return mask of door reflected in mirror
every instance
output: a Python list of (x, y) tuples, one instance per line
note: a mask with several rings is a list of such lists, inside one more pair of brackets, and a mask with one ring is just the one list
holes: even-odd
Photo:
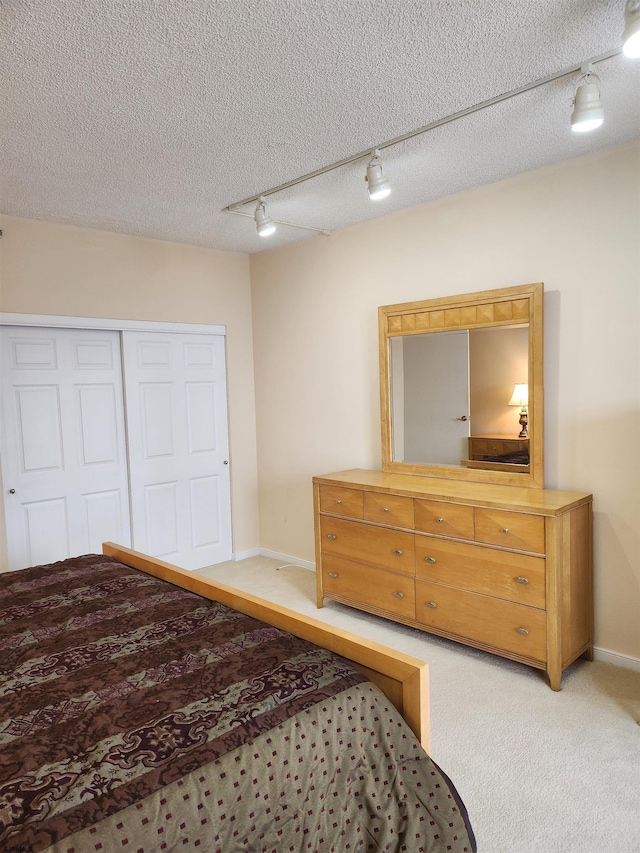
[(462, 465), (461, 460), (467, 457), (470, 400), (469, 381), (469, 331), (464, 330), (395, 338), (391, 339), (393, 456), (394, 461), (414, 463), (431, 463), (441, 465)]
[(393, 458), (397, 462), (454, 466), (480, 467), (482, 463), (529, 466), (529, 443), (521, 439), (520, 409), (515, 410), (510, 404), (516, 384), (526, 384), (528, 379), (529, 325), (521, 325), (453, 331), (390, 338)]

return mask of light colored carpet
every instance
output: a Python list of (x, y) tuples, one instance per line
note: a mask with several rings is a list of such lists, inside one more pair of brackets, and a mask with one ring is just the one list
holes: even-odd
[(564, 673), (561, 693), (551, 692), (544, 673), (329, 601), (322, 610), (315, 607), (315, 573), (261, 556), (200, 570), (202, 574), (427, 661), (430, 666), (432, 756), (455, 784), (468, 809), (481, 853), (640, 853), (640, 674), (599, 662), (578, 661)]

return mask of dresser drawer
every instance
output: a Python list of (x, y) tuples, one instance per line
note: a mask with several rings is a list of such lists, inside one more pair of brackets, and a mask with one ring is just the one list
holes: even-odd
[(545, 522), (542, 516), (530, 515), (514, 512), (481, 508), (475, 508), (475, 537), (477, 541), (503, 546), (509, 548), (543, 554), (545, 550)]
[(489, 456), (499, 456), (512, 453), (528, 452), (529, 447), (529, 443), (527, 439), (482, 439), (471, 437), (469, 439), (469, 449), (470, 457), (480, 459)]
[(478, 642), (490, 647), (544, 663), (546, 659), (546, 613), (542, 610), (421, 580), (416, 580), (416, 620), (426, 626)]
[(413, 620), (415, 612), (415, 591), (413, 578), (405, 575), (393, 573), (381, 569), (352, 562), (336, 557), (326, 556), (323, 561), (322, 573), (324, 590), (367, 605)]
[(410, 533), (400, 532), (351, 521), (322, 516), (320, 521), (321, 543), (322, 553), (342, 557), (412, 575), (415, 569), (415, 554), (414, 535)]
[(363, 493), (357, 490), (331, 486), (319, 486), (320, 510), (322, 512), (363, 519)]
[(427, 536), (416, 536), (416, 577), (540, 608), (545, 608), (545, 558), (501, 551), (477, 545), (447, 541)]
[(496, 439), (469, 439), (474, 452), (482, 456), (493, 455), (499, 455), (505, 452), (504, 446), (506, 442)]
[(457, 538), (473, 540), (474, 536), (474, 524), (473, 507), (430, 500), (414, 500), (415, 529), (429, 533)]
[(373, 492), (364, 492), (364, 519), (389, 525), (413, 529), (414, 525), (414, 516), (413, 499), (405, 497)]

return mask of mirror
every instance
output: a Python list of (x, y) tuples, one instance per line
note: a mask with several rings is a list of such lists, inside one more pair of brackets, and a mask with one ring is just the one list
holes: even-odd
[(383, 307), (379, 308), (383, 471), (514, 485), (543, 487), (542, 283), (446, 298)]

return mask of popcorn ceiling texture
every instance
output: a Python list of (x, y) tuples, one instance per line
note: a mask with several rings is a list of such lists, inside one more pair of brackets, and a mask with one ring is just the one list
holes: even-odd
[[(0, 71), (3, 80), (2, 209), (6, 214), (63, 222), (247, 253), (309, 237), (309, 233), (281, 226), (268, 242), (258, 237), (251, 220), (221, 213), (222, 207), (502, 93), (621, 45), (624, 0), (535, 0), (525, 3), (490, 0), (329, 0), (135, 0), (5, 0), (2, 6)], [(606, 124), (593, 134), (572, 135), (569, 123), (574, 83), (569, 77), (384, 151), (384, 171), (393, 184), (393, 195), (378, 204), (367, 199), (364, 161), (268, 198), (271, 217), (334, 229), (640, 136), (640, 62), (618, 57), (599, 65)]]

